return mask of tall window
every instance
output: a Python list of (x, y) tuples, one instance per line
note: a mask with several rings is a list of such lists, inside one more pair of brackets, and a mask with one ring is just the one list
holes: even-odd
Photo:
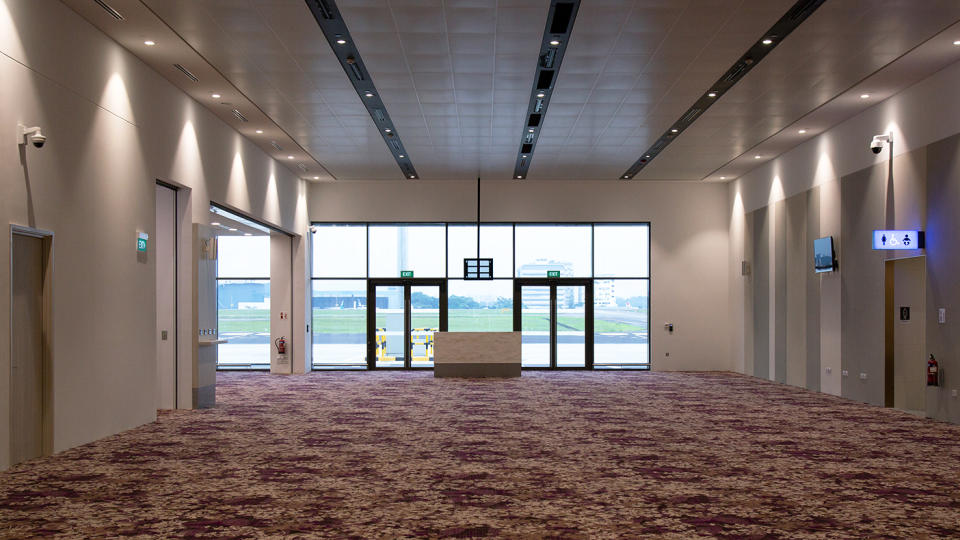
[[(475, 224), (417, 224), (315, 224), (313, 228), (313, 357), (315, 366), (366, 366), (366, 285), (368, 279), (410, 277), (447, 279), (448, 330), (453, 331), (511, 331), (513, 327), (513, 282), (514, 278), (559, 276), (592, 279), (594, 291), (594, 366), (600, 368), (616, 369), (649, 367), (649, 225), (644, 223), (612, 224), (602, 223), (548, 224), (481, 224), (479, 257), (494, 259), (494, 279), (485, 281), (463, 280), (463, 258), (477, 257), (477, 229)], [(583, 301), (577, 304), (576, 295), (564, 289), (560, 323), (571, 332), (583, 332)]]
[(218, 365), (224, 367), (270, 367), (270, 236), (218, 236), (217, 281), (217, 296), (219, 337), (228, 341), (218, 346)]

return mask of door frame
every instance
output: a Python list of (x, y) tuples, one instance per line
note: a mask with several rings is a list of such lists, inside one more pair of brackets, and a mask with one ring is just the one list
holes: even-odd
[[(410, 350), (412, 326), (411, 288), (418, 286), (439, 286), (439, 331), (446, 332), (448, 327), (448, 292), (447, 279), (443, 278), (369, 278), (367, 282), (367, 351), (366, 358), (368, 370), (426, 369), (428, 368), (412, 368), (411, 363)], [(404, 367), (376, 367), (376, 290), (377, 286), (398, 286), (403, 287), (404, 302)]]
[[(42, 240), (43, 272), (42, 355), (42, 372), (41, 451), (44, 456), (53, 454), (53, 407), (54, 403), (53, 374), (53, 300), (54, 268), (54, 232), (21, 225), (11, 224), (9, 240), (10, 252), (10, 276), (13, 276), (15, 262), (14, 258), (13, 237), (19, 235), (36, 238)], [(9, 318), (10, 336), (13, 332), (13, 304), (11, 300)], [(13, 422), (9, 421), (10, 436), (9, 440), (11, 451), (13, 443)], [(13, 412), (12, 404), (13, 392), (9, 392), (8, 401), (8, 409)], [(11, 369), (12, 371), (13, 339), (10, 343)], [(9, 283), (11, 299), (13, 294), (13, 279)], [(12, 382), (12, 373), (8, 377)]]
[[(550, 358), (549, 367), (522, 367), (528, 370), (592, 370), (594, 365), (594, 303), (593, 278), (571, 278), (562, 277), (558, 278), (514, 278), (513, 302), (514, 306), (513, 319), (513, 328), (515, 332), (522, 332), (522, 288), (526, 286), (550, 286)], [(565, 286), (583, 286), (585, 291), (584, 308), (585, 315), (584, 338), (584, 355), (585, 365), (581, 367), (557, 367), (557, 287)]]

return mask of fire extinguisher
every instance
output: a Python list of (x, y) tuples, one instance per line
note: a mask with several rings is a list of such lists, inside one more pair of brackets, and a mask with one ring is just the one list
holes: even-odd
[(927, 386), (939, 386), (939, 374), (938, 363), (933, 354), (930, 354), (927, 365)]
[(275, 341), (276, 349), (277, 347), (278, 354), (286, 354), (286, 342), (285, 337), (282, 336)]

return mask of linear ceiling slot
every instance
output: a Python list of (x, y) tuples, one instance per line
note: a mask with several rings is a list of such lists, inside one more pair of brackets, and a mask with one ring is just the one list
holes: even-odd
[(304, 0), (310, 10), (328, 43), (369, 114), (387, 147), (405, 178), (410, 179), (418, 178), (418, 174), (413, 166), (409, 155), (405, 150), (400, 136), (392, 122), (389, 113), (364, 63), (361, 55), (340, 12), (335, 0)]
[(125, 20), (125, 17), (121, 14), (114, 8), (102, 0), (94, 0), (95, 4), (96, 3), (112, 17), (118, 20)]
[(580, 5), (580, 0), (551, 0), (546, 23), (541, 40), (534, 81), (526, 114), (526, 125), (521, 136), (521, 142), (515, 165), (513, 178), (518, 179), (526, 178), (543, 122), (549, 105), (550, 93), (559, 72)]
[(174, 67), (194, 82), (198, 82), (199, 81), (198, 77), (191, 72), (181, 64), (177, 63), (178, 64), (173, 64)]
[(237, 109), (232, 109), (231, 113), (238, 119), (242, 121), (243, 122), (248, 122), (249, 120)]
[(537, 89), (549, 89), (552, 87), (554, 72), (553, 70), (541, 70), (538, 76), (537, 83)]
[(651, 162), (664, 148), (679, 136), (680, 130), (688, 127), (711, 106), (717, 102), (721, 96), (737, 83), (771, 51), (827, 0), (798, 0), (768, 31), (763, 33), (759, 39), (685, 112), (683, 116), (655, 141), (619, 178), (624, 179), (632, 178)]
[(271, 141), (271, 145), (274, 149), (278, 151), (282, 151), (283, 150), (281, 146), (275, 141)]
[(571, 23), (574, 13), (578, 3), (565, 2), (555, 4), (554, 15), (550, 27), (550, 33), (555, 34), (564, 34), (568, 32), (568, 28)]

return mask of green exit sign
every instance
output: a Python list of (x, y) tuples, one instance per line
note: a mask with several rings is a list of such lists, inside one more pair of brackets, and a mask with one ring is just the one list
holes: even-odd
[(407, 270), (403, 270), (400, 274), (401, 279), (402, 278), (413, 278), (414, 276), (414, 271)]
[(556, 278), (560, 277), (560, 271), (547, 271), (547, 277), (550, 278)]
[(147, 243), (149, 236), (145, 233), (138, 233), (137, 240), (137, 252), (147, 252)]

